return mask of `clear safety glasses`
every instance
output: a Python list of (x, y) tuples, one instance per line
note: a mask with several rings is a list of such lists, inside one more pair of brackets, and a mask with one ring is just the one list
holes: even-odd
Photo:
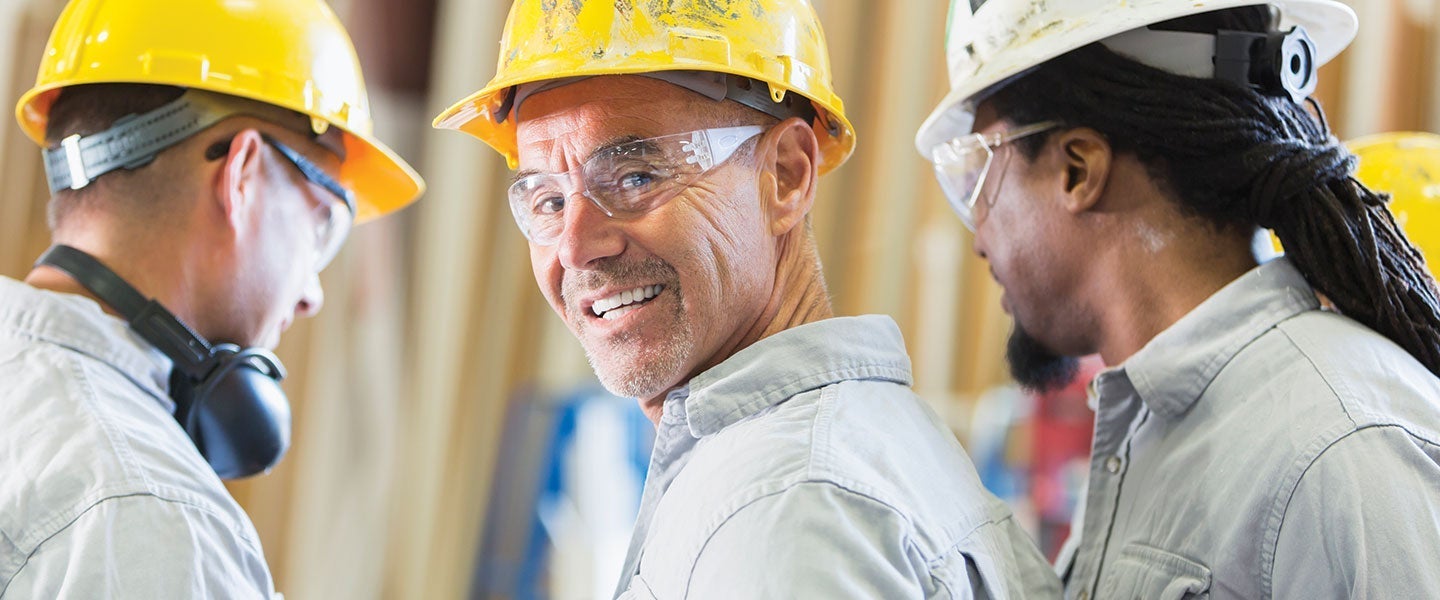
[(954, 138), (933, 148), (931, 158), (939, 182), (951, 206), (968, 229), (975, 231), (974, 208), (982, 190), (996, 151), (1002, 145), (1025, 137), (1049, 131), (1059, 126), (1060, 122), (1048, 121), (987, 135), (978, 133)]
[(702, 130), (630, 141), (600, 148), (581, 165), (563, 173), (521, 172), (508, 188), (508, 200), (517, 224), (531, 242), (543, 246), (553, 245), (563, 230), (569, 198), (578, 192), (612, 219), (631, 219), (643, 215), (663, 205), (707, 172), (730, 158), (740, 146), (765, 130), (757, 125)]
[(312, 211), (315, 224), (315, 241), (317, 250), (315, 272), (320, 272), (331, 262), (343, 245), (353, 224), (356, 210), (353, 192), (342, 185), (317, 165), (298, 152), (267, 135), (262, 134), (262, 139), (276, 150), (289, 162), (295, 166), (308, 181), (326, 190), (344, 206), (344, 210), (337, 210), (336, 202), (320, 201)]

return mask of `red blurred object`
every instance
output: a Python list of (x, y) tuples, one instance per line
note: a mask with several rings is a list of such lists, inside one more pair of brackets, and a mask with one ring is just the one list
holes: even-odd
[(1091, 381), (1105, 367), (1097, 355), (1081, 359), (1080, 368), (1074, 381), (1064, 388), (1033, 396), (1034, 406), (1031, 422), (1030, 498), (1039, 521), (1039, 545), (1052, 562), (1069, 534), (1071, 519), (1085, 480), (1088, 469), (1094, 414), (1087, 404), (1087, 389)]

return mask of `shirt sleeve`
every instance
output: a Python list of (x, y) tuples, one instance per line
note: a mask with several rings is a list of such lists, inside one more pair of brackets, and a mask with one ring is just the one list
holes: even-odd
[(121, 599), (186, 598), (272, 598), (274, 586), (257, 543), (253, 543), (232, 522), (194, 505), (166, 500), (149, 494), (109, 498), (96, 504), (37, 547), (7, 586), (0, 590), (0, 599), (21, 598), (98, 598)]
[(697, 557), (686, 596), (693, 599), (750, 598), (838, 599), (853, 598), (926, 598), (921, 581), (923, 567), (907, 539), (907, 525), (901, 514), (882, 503), (829, 483), (802, 483), (776, 494), (768, 495), (739, 509), (716, 530)]
[(1436, 552), (1440, 547), (1440, 446), (1411, 435), (1401, 427), (1372, 427), (1358, 431), (1333, 444), (1307, 469), (1288, 505), (1278, 537), (1272, 579), (1275, 598), (1426, 598), (1440, 589), (1440, 569), (1436, 569)]

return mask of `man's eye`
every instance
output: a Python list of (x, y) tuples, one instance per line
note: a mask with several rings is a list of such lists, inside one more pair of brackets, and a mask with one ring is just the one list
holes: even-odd
[(654, 183), (657, 177), (649, 172), (630, 172), (620, 177), (617, 181), (618, 189), (629, 191), (642, 190)]
[(557, 214), (563, 211), (565, 204), (565, 200), (563, 196), (558, 195), (541, 197), (533, 204), (534, 212), (538, 214)]

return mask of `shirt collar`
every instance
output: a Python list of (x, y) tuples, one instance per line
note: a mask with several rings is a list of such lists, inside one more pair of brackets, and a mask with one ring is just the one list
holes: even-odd
[(1167, 418), (1178, 418), (1189, 410), (1219, 372), (1239, 351), (1279, 323), (1297, 314), (1318, 308), (1320, 304), (1312, 288), (1290, 261), (1282, 257), (1258, 266), (1224, 287), (1158, 335), (1125, 362), (1123, 371), (1138, 394), (1153, 412)]
[(85, 355), (111, 366), (164, 405), (168, 411), (174, 412), (174, 405), (168, 394), (169, 378), (172, 367), (172, 361), (133, 331), (125, 321), (105, 313), (95, 301), (83, 296), (38, 289), (23, 282), (0, 276), (0, 329), (17, 332), (22, 336), (53, 344)]
[(691, 434), (698, 438), (718, 432), (728, 426), (783, 402), (798, 394), (846, 380), (867, 379), (889, 381), (909, 386), (912, 382), (910, 361), (898, 326), (887, 316), (870, 315), (827, 319), (792, 328), (758, 341), (690, 380), (687, 386), (671, 392), (666, 405), (679, 404), (683, 397), (684, 413)]

